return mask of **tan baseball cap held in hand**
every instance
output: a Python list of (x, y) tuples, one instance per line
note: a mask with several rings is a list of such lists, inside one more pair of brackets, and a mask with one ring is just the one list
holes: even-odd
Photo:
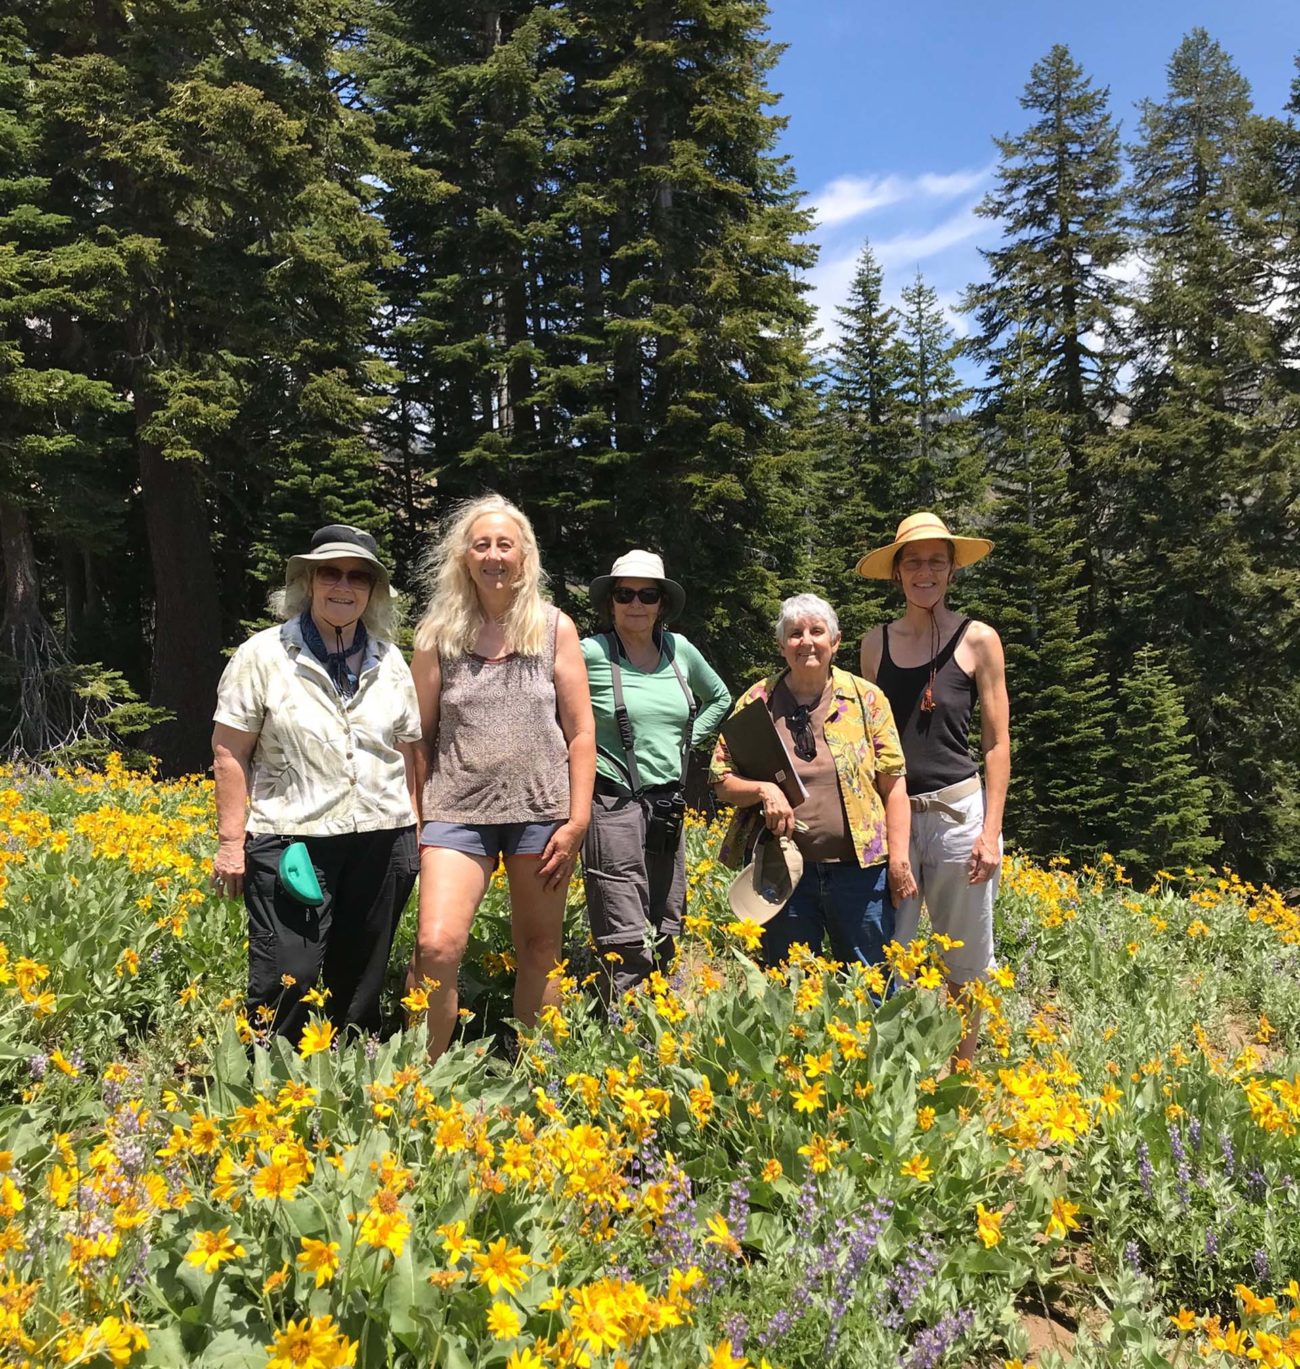
[(911, 542), (936, 539), (946, 540), (954, 546), (955, 566), (962, 567), (970, 565), (987, 555), (993, 548), (994, 543), (984, 538), (959, 536), (952, 533), (938, 515), (930, 512), (920, 512), (904, 518), (899, 524), (893, 541), (866, 554), (857, 562), (856, 571), (862, 578), (893, 580), (894, 560), (899, 549)]

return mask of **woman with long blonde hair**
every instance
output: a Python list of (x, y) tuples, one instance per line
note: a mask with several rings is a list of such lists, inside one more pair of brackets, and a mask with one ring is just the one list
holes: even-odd
[(428, 1032), (431, 1058), (447, 1049), (457, 1020), (457, 980), (471, 925), (499, 859), (505, 859), (517, 965), (513, 1015), (527, 1025), (559, 991), (549, 975), (561, 958), (565, 896), (590, 819), (595, 763), (594, 724), (585, 668), (575, 624), (548, 602), (533, 529), (525, 514), (499, 495), (489, 494), (461, 505), (447, 525), (429, 557), (429, 606), (417, 629), (413, 666), (424, 741), (419, 919), (413, 972), (429, 985)]

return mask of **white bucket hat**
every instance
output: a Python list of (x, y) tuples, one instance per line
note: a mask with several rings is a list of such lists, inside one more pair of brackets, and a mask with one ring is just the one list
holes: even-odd
[(670, 621), (680, 614), (685, 604), (685, 592), (680, 584), (666, 577), (662, 558), (656, 554), (645, 550), (633, 549), (614, 561), (610, 574), (596, 577), (589, 586), (589, 596), (591, 604), (598, 614), (603, 613), (607, 600), (616, 580), (622, 578), (652, 579), (660, 582), (664, 592), (664, 621)]
[(377, 544), (370, 534), (351, 525), (334, 524), (322, 527), (313, 534), (309, 552), (291, 556), (286, 565), (286, 585), (319, 563), (348, 558), (363, 559), (373, 567), (375, 575), (375, 589), (383, 594), (389, 591), (391, 576), (379, 557)]

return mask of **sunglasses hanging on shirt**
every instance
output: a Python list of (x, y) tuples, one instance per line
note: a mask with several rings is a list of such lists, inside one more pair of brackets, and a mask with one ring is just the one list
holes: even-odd
[(816, 741), (811, 716), (812, 709), (806, 705), (799, 705), (790, 712), (787, 719), (797, 756), (807, 763), (816, 758)]

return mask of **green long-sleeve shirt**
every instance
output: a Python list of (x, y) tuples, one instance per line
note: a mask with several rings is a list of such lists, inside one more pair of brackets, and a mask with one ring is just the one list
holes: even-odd
[[(635, 752), (641, 785), (645, 787), (676, 783), (680, 777), (681, 745), (689, 714), (687, 701), (667, 656), (662, 653), (656, 669), (649, 673), (635, 669), (624, 657), (620, 662), (624, 696), (635, 738)], [(605, 779), (627, 785), (623, 747), (615, 723), (611, 665), (600, 638), (588, 636), (581, 644), (587, 669), (596, 725), (597, 773)], [(709, 740), (726, 717), (731, 696), (723, 681), (685, 637), (670, 633), (677, 663), (699, 705), (690, 743), (696, 747)]]

